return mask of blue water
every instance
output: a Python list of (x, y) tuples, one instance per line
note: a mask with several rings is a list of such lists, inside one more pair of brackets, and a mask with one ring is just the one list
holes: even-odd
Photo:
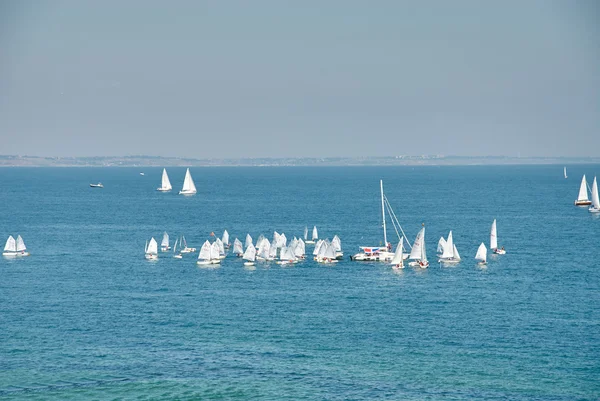
[[(562, 178), (562, 166), (370, 167), (311, 168), (191, 168), (199, 193), (191, 198), (177, 195), (186, 169), (168, 168), (175, 191), (157, 193), (162, 169), (140, 168), (0, 168), (0, 238), (21, 233), (32, 255), (18, 260), (0, 259), (0, 399), (67, 400), (74, 399), (447, 400), (588, 400), (600, 398), (600, 219), (573, 205), (582, 175), (600, 173), (599, 165), (568, 165), (569, 179)], [(305, 226), (317, 225), (322, 238), (339, 234), (346, 256), (339, 264), (325, 267), (310, 260), (292, 267), (258, 265), (256, 270), (245, 269), (238, 258), (228, 257), (218, 269), (197, 268), (194, 254), (177, 261), (164, 254), (154, 263), (143, 258), (144, 241), (168, 231), (173, 239), (181, 233), (197, 248), (213, 231), (219, 235), (226, 228), (233, 238), (284, 231), (288, 238), (301, 235)], [(396, 272), (384, 264), (351, 262), (348, 257), (361, 245), (377, 245), (381, 240), (379, 178), (384, 180), (385, 191), (411, 242), (424, 222), (431, 268)], [(499, 242), (508, 250), (505, 256), (490, 256), (487, 268), (478, 268), (473, 258), (480, 241), (488, 244), (492, 219), (497, 218)], [(450, 269), (434, 263), (437, 240), (451, 230), (464, 262)], [(89, 182), (103, 181), (105, 189), (88, 188)]]

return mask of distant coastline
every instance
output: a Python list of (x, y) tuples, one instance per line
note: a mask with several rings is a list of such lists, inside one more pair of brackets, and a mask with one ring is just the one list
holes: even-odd
[(149, 156), (131, 156), (65, 157), (40, 157), (32, 156), (0, 155), (0, 167), (174, 167), (179, 166), (216, 167), (223, 166), (234, 167), (263, 166), (410, 166), (486, 165), (555, 164), (571, 164), (600, 163), (600, 157), (522, 157), (500, 156), (455, 156), (433, 155), (410, 156), (364, 157), (331, 157), (317, 158), (313, 157), (283, 158), (188, 158)]

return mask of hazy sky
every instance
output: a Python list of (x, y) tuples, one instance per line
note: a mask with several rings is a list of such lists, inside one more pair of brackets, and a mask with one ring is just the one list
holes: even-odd
[(0, 154), (59, 156), (121, 155), (156, 155), (191, 157), (382, 156), (408, 154), (559, 156), (598, 156), (600, 152), (600, 2), (594, 0), (574, 1), (529, 0), (513, 1), (306, 1), (217, 1), (58, 1), (0, 1)]

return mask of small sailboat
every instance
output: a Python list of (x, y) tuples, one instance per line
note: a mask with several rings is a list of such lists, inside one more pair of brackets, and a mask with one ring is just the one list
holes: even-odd
[(202, 246), (199, 253), (197, 263), (199, 265), (210, 265), (211, 263), (211, 251), (212, 247), (210, 241), (206, 240), (204, 244)]
[(485, 265), (487, 262), (487, 249), (484, 243), (481, 243), (478, 249), (476, 254), (475, 259), (479, 261), (478, 264), (481, 265)]
[(149, 243), (146, 244), (145, 251), (145, 258), (149, 260), (157, 260), (158, 258), (158, 245), (155, 239), (152, 237)]
[(401, 238), (399, 243), (398, 244), (395, 252), (390, 264), (392, 265), (394, 269), (402, 269), (404, 268), (403, 255), (403, 238)]
[(189, 168), (187, 168), (183, 186), (182, 190), (178, 193), (181, 194), (187, 195), (196, 194), (196, 188), (190, 172)]
[(173, 258), (178, 259), (182, 259), (183, 257), (184, 256), (180, 253), (182, 252), (177, 252), (178, 240), (177, 238), (176, 240), (173, 249)]
[(103, 184), (100, 182), (96, 183), (98, 184), (90, 183), (89, 185), (90, 187), (95, 188), (103, 188)]
[(327, 264), (332, 263), (337, 263), (336, 254), (335, 250), (332, 244), (328, 240), (324, 240), (319, 247), (318, 252), (316, 256), (316, 261), (319, 263), (323, 263)]
[(460, 257), (453, 241), (452, 231), (450, 231), (448, 237), (445, 244), (443, 248), (443, 252), (438, 262), (446, 264), (455, 264), (460, 262)]
[(196, 248), (190, 247), (187, 246), (187, 243), (185, 238), (182, 234), (180, 242), (181, 251), (179, 251), (183, 254), (184, 253), (191, 253), (196, 251)]
[(238, 238), (235, 238), (233, 245), (233, 253), (238, 257), (242, 257), (244, 253), (243, 248), (243, 246), (241, 242)]
[(591, 205), (592, 202), (588, 199), (588, 196), (587, 183), (585, 175), (584, 174), (580, 185), (580, 187), (578, 197), (574, 204), (577, 206), (587, 206)]
[(314, 226), (312, 232), (312, 240), (306, 240), (305, 243), (308, 244), (315, 244), (315, 243), (318, 239), (318, 231), (316, 226)]
[(588, 210), (589, 212), (594, 213), (600, 213), (600, 202), (599, 198), (597, 182), (596, 177), (594, 177), (594, 180), (592, 186), (592, 205)]
[(425, 230), (424, 223), (422, 228), (417, 235), (414, 242), (409, 258), (414, 260), (411, 262), (409, 262), (409, 266), (425, 268), (429, 267), (429, 263), (426, 255), (425, 236), (424, 238)]
[(7, 240), (3, 251), (2, 255), (8, 257), (16, 257), (29, 256), (30, 254), (27, 249), (21, 236), (19, 234), (16, 241), (12, 235), (10, 235)]
[(229, 241), (229, 234), (227, 230), (224, 230), (221, 240), (223, 244), (225, 249), (229, 249), (231, 245)]
[(497, 240), (497, 236), (496, 219), (494, 219), (491, 227), (490, 236), (490, 250), (491, 250), (496, 254), (505, 254), (506, 252), (504, 248), (505, 247), (499, 248), (498, 249)]
[(167, 232), (164, 232), (163, 237), (161, 243), (161, 251), (164, 252), (165, 252), (171, 249), (171, 248), (169, 245), (169, 236)]
[(335, 254), (336, 259), (339, 260), (343, 259), (343, 253), (341, 245), (341, 241), (338, 235), (335, 235), (332, 240), (331, 243), (332, 247), (334, 248)]
[(564, 178), (567, 179), (568, 178), (567, 175), (566, 165), (564, 168)]
[(305, 243), (308, 241), (308, 229), (306, 225), (304, 229), (303, 239)]
[(252, 266), (255, 264), (256, 254), (256, 248), (251, 244), (246, 250), (243, 255), (242, 258), (247, 262), (244, 262), (244, 266)]
[(172, 190), (172, 186), (165, 168), (163, 168), (162, 177), (161, 187), (157, 188), (157, 191), (166, 192), (170, 191)]
[[(253, 244), (253, 240), (249, 233), (248, 235), (247, 233), (245, 240), (245, 248)], [(259, 241), (257, 241), (257, 246), (259, 245)]]

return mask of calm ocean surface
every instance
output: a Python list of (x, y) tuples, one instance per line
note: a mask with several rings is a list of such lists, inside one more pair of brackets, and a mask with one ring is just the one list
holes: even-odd
[[(0, 241), (21, 233), (32, 255), (18, 260), (0, 259), (0, 398), (44, 400), (90, 399), (431, 400), (591, 400), (600, 398), (600, 218), (573, 206), (583, 173), (591, 182), (600, 165), (567, 165), (569, 178), (564, 180), (561, 166), (527, 166), (264, 168), (190, 168), (199, 193), (191, 197), (177, 196), (186, 169), (168, 168), (174, 191), (159, 194), (161, 168), (0, 168)], [(181, 234), (196, 248), (214, 231), (218, 236), (227, 228), (232, 238), (284, 232), (289, 239), (316, 224), (322, 238), (340, 235), (345, 254), (344, 262), (326, 267), (310, 260), (290, 267), (258, 265), (255, 271), (243, 268), (241, 259), (229, 256), (218, 269), (197, 268), (195, 254), (178, 261), (163, 253), (157, 263), (144, 260), (144, 242), (154, 236), (159, 242), (164, 229), (174, 238)], [(351, 262), (348, 257), (362, 245), (378, 245), (381, 241), (379, 179), (383, 179), (385, 192), (411, 243), (424, 221), (430, 269), (395, 272), (385, 264)], [(477, 267), (473, 258), (480, 241), (488, 244), (492, 219), (497, 218), (499, 243), (507, 249), (506, 256), (489, 256), (487, 269)], [(440, 267), (435, 260), (436, 241), (451, 230), (463, 260), (457, 267)], [(87, 184), (102, 181), (105, 189), (92, 189)]]

